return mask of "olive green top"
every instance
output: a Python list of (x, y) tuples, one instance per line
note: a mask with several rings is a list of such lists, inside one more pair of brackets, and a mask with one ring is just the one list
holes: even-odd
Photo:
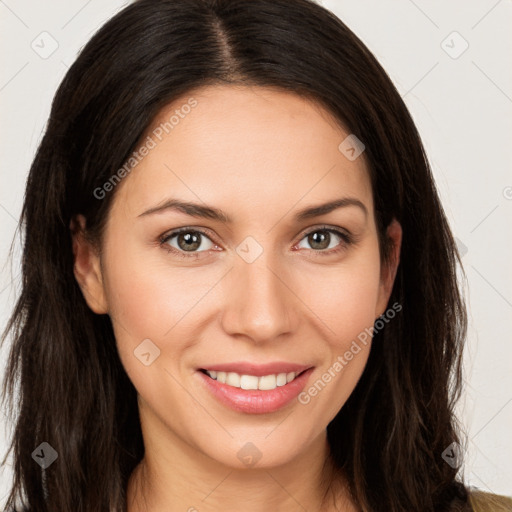
[(481, 491), (472, 491), (469, 493), (470, 497), (470, 502), (473, 508), (474, 512), (512, 512), (512, 497), (502, 496)]

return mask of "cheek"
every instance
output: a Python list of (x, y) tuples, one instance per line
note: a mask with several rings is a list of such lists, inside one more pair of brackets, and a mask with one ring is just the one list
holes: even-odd
[(324, 326), (322, 330), (328, 338), (331, 346), (340, 350), (363, 330), (372, 326), (376, 316), (376, 310), (379, 293), (380, 275), (380, 265), (377, 253), (370, 250), (365, 253), (361, 252), (351, 260), (347, 261), (335, 268), (328, 269), (319, 267), (311, 270), (299, 280), (298, 294)]
[[(309, 285), (304, 281), (302, 285), (304, 295), (307, 287), (307, 304), (319, 317), (317, 325), (325, 335), (325, 342), (322, 346), (324, 353), (324, 364), (317, 371), (314, 379), (299, 397), (299, 401), (310, 414), (321, 417), (323, 423), (328, 424), (336, 415), (352, 393), (363, 372), (369, 355), (378, 296), (380, 269), (378, 251), (359, 252), (357, 259), (328, 272), (320, 270), (308, 280)], [(310, 283), (316, 283), (313, 288)]]
[(117, 252), (112, 250), (105, 254), (105, 268), (109, 269), (106, 275), (105, 288), (119, 353), (127, 373), (133, 377), (134, 384), (141, 370), (141, 363), (135, 356), (142, 342), (149, 339), (158, 349), (153, 349), (158, 356), (150, 366), (154, 368), (174, 366), (183, 361), (180, 354), (190, 343), (190, 334), (196, 327), (203, 303), (205, 297), (222, 275), (221, 269), (179, 268), (168, 266), (156, 248), (151, 258), (135, 247), (118, 251), (122, 256), (110, 257)]

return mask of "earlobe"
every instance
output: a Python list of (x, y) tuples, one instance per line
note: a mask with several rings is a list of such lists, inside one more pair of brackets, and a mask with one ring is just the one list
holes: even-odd
[(85, 235), (85, 230), (86, 220), (82, 215), (78, 215), (70, 222), (70, 228), (72, 239), (72, 245), (74, 261), (74, 275), (82, 291), (82, 293), (88, 305), (92, 311), (98, 314), (107, 314), (108, 310), (104, 287), (99, 255), (96, 247), (89, 241)]
[(397, 272), (400, 260), (400, 254), (402, 238), (402, 229), (400, 223), (394, 218), (387, 228), (387, 236), (391, 244), (391, 249), (389, 257), (389, 262), (381, 267), (381, 281), (379, 291), (379, 296), (377, 312), (378, 314), (376, 318), (385, 313), (393, 287)]

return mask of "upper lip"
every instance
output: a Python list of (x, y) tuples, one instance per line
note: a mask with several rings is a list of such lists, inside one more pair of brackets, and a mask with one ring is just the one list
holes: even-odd
[(214, 364), (202, 367), (199, 369), (212, 371), (233, 372), (242, 375), (264, 376), (267, 375), (293, 372), (300, 373), (312, 367), (311, 366), (286, 362), (277, 361), (264, 364), (256, 364), (248, 362), (234, 362), (230, 363)]

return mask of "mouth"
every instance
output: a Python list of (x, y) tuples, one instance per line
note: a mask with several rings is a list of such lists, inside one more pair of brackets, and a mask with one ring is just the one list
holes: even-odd
[(293, 381), (310, 368), (297, 372), (290, 372), (272, 373), (260, 376), (248, 374), (242, 374), (235, 372), (231, 372), (211, 370), (201, 369), (199, 370), (213, 380), (232, 387), (247, 390), (254, 390), (269, 391), (286, 385)]
[(246, 364), (217, 365), (210, 368), (198, 368), (196, 372), (202, 382), (205, 390), (221, 404), (235, 411), (250, 414), (272, 413), (281, 409), (292, 402), (304, 389), (315, 367), (277, 363), (261, 366)]

